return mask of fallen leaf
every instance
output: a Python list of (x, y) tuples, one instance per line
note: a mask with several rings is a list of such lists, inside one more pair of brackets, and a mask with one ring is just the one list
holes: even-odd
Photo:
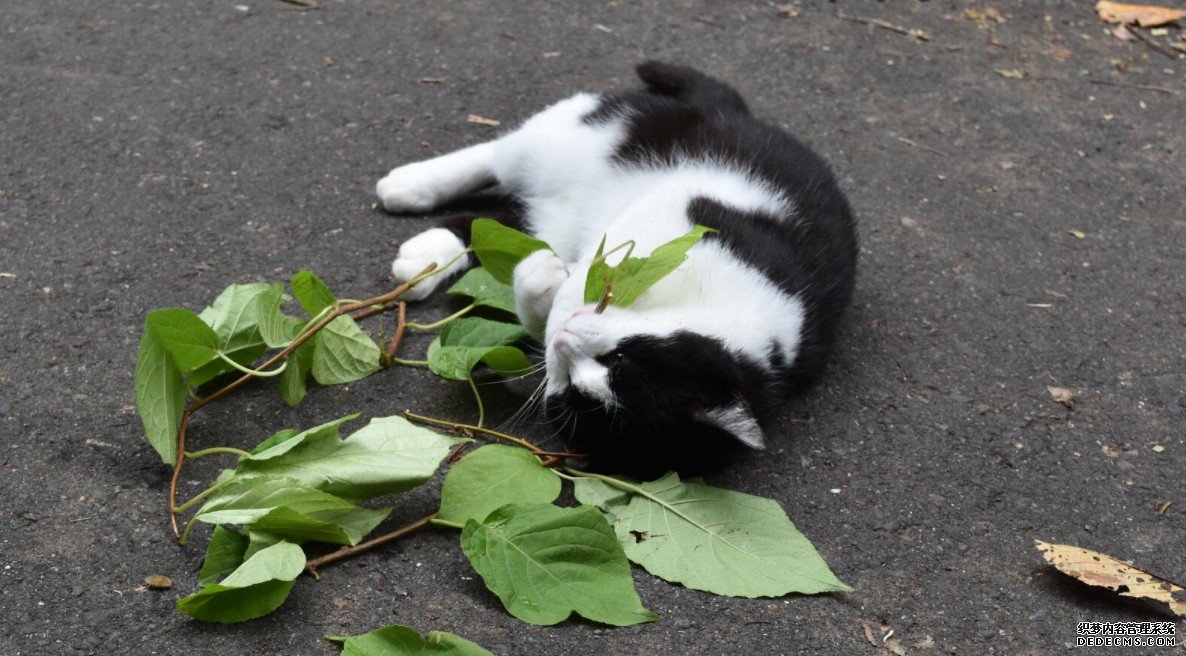
[(865, 621), (859, 621), (868, 642), (875, 647), (885, 650), (899, 656), (906, 656), (907, 652), (903, 648), (899, 639), (892, 637), (894, 632), (891, 628), (885, 625), (881, 625), (880, 629), (881, 633), (880, 639), (870, 623)]
[(1070, 409), (1074, 409), (1076, 402), (1076, 394), (1075, 390), (1069, 388), (1050, 386), (1046, 387), (1053, 400), (1065, 406)]
[(500, 121), (473, 114), (467, 115), (467, 121), (473, 123), (495, 127), (501, 125)]
[(798, 5), (791, 3), (781, 4), (775, 6), (775, 9), (780, 13), (786, 17), (791, 18), (799, 16), (800, 8)]
[(148, 588), (156, 590), (167, 590), (172, 588), (173, 584), (172, 580), (168, 577), (163, 575), (151, 575), (145, 578), (145, 583)]
[(1021, 79), (1025, 76), (1024, 72), (1019, 69), (995, 69), (995, 72), (1004, 77), (1014, 79)]
[(1077, 230), (1068, 230), (1067, 233), (1079, 239), (1085, 239), (1085, 233), (1081, 231)]
[(1102, 0), (1096, 4), (1095, 8), (1101, 19), (1106, 22), (1116, 24), (1135, 24), (1144, 28), (1166, 25), (1186, 18), (1186, 9), (1178, 9), (1156, 6), (1118, 3)]
[(1037, 547), (1048, 562), (1064, 573), (1090, 585), (1105, 587), (1123, 596), (1149, 599), (1166, 602), (1172, 612), (1186, 617), (1186, 601), (1173, 596), (1186, 594), (1186, 589), (1105, 554), (1074, 546), (1053, 544), (1035, 540)]

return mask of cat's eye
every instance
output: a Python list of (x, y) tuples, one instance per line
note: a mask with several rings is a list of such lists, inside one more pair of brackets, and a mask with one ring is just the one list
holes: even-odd
[(607, 367), (611, 368), (615, 368), (629, 361), (628, 355), (618, 349), (597, 358), (597, 360)]

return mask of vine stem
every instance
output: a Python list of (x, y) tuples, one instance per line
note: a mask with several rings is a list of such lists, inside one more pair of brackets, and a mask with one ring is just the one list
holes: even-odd
[(188, 459), (196, 459), (207, 455), (216, 454), (228, 454), (237, 455), (241, 457), (250, 456), (250, 452), (232, 447), (213, 447), (193, 452), (188, 452), (185, 454)]
[(317, 579), (316, 568), (339, 561), (415, 532), (433, 523), (438, 518), (435, 512), (388, 533), (351, 547), (345, 547), (321, 556), (306, 560), (306, 570)]
[(536, 455), (548, 455), (548, 453), (526, 440), (479, 426), (461, 423), (419, 415), (408, 410), (403, 413), (405, 418), (429, 424), (478, 433), (513, 443), (527, 449)]
[(438, 321), (427, 324), (407, 323), (405, 328), (418, 331), (430, 331), (439, 328), (452, 321), (465, 315), (476, 308), (477, 304), (471, 304), (452, 314)]
[(225, 480), (209, 487), (189, 500), (173, 509), (173, 514), (179, 514), (184, 512), (196, 504), (236, 479), (236, 475), (232, 475)]
[[(386, 309), (388, 304), (393, 302), (424, 279), (432, 275), (437, 268), (436, 263), (430, 263), (420, 274), (385, 294), (358, 303), (340, 306), (305, 331), (286, 347), (265, 362), (257, 370), (266, 371), (276, 364), (285, 360), (302, 345), (337, 317), (361, 310), (369, 312), (379, 306)], [(186, 433), (190, 417), (193, 413), (241, 386), (255, 377), (255, 374), (246, 374), (213, 393), (197, 401), (184, 410), (178, 429), (177, 440), (177, 457), (170, 483), (168, 497), (168, 513), (175, 539), (182, 544), (182, 535), (179, 529), (175, 513), (177, 485), (184, 465)]]
[(478, 417), (477, 426), (480, 430), (484, 424), (485, 414), (484, 403), (471, 373), (467, 380), (469, 385), (473, 393), (478, 409)]

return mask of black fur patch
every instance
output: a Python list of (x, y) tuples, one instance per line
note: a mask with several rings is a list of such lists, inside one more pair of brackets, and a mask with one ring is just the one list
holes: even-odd
[(737, 442), (732, 436), (696, 417), (711, 409), (725, 407), (744, 397), (761, 424), (769, 419), (780, 395), (778, 381), (756, 363), (729, 351), (717, 340), (686, 331), (668, 337), (640, 336), (624, 340), (615, 351), (600, 358), (610, 369), (609, 386), (620, 405), (610, 408), (571, 387), (562, 395), (547, 398), (547, 419), (563, 426), (568, 449), (588, 454), (592, 467), (641, 475), (657, 474), (674, 467), (686, 472), (708, 468)]

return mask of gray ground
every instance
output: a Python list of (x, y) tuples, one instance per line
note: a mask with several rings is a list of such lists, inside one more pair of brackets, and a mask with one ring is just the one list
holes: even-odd
[[(5, 351), (0, 371), (0, 652), (6, 654), (331, 654), (326, 633), (359, 633), (389, 623), (455, 631), (501, 654), (874, 654), (859, 621), (889, 625), (910, 654), (1043, 654), (1067, 650), (1079, 620), (1167, 620), (1163, 606), (1094, 591), (1043, 565), (1033, 539), (1079, 544), (1126, 558), (1172, 578), (1186, 574), (1186, 486), (1183, 482), (1186, 330), (1183, 62), (1108, 35), (1086, 2), (973, 3), (1003, 15), (980, 26), (958, 2), (801, 3), (794, 18), (765, 3), (431, 3), (321, 0), (322, 10), (308, 12), (275, 0), (157, 2), (5, 0), (0, 13), (0, 306)], [(188, 549), (172, 544), (163, 513), (168, 471), (146, 444), (133, 407), (132, 373), (143, 315), (163, 305), (199, 308), (230, 282), (285, 279), (299, 268), (312, 268), (343, 294), (362, 297), (389, 289), (385, 273), (396, 243), (429, 225), (428, 219), (391, 218), (372, 207), (371, 186), (389, 167), (489, 138), (497, 129), (465, 121), (473, 113), (512, 124), (573, 91), (632, 85), (631, 65), (649, 56), (691, 63), (737, 84), (760, 114), (800, 135), (832, 162), (861, 219), (863, 251), (856, 299), (827, 380), (788, 411), (774, 450), (710, 477), (715, 484), (778, 499), (854, 593), (826, 597), (746, 600), (714, 597), (636, 574), (641, 597), (664, 621), (623, 630), (576, 622), (538, 629), (511, 618), (474, 577), (451, 532), (428, 532), (327, 570), (321, 583), (303, 578), (282, 610), (254, 623), (221, 628), (192, 621), (172, 609), (175, 598), (194, 590), (205, 533)], [(421, 373), (394, 369), (348, 387), (316, 388), (298, 410), (284, 408), (270, 384), (246, 390), (195, 420), (192, 443), (250, 446), (279, 427), (307, 426), (356, 409), (371, 417), (410, 409), (472, 420), (468, 390)], [(877, 17), (931, 35), (926, 42), (844, 17)], [(406, 521), (432, 510), (431, 494), (406, 499), (392, 522)], [(213, 462), (188, 468), (183, 498), (214, 474)], [(160, 572), (178, 582), (170, 592), (142, 591), (143, 577)], [(492, 413), (507, 417), (520, 400), (491, 388)], [(1079, 391), (1074, 411), (1051, 401), (1048, 384)], [(441, 317), (449, 304), (439, 300), (415, 312)]]

